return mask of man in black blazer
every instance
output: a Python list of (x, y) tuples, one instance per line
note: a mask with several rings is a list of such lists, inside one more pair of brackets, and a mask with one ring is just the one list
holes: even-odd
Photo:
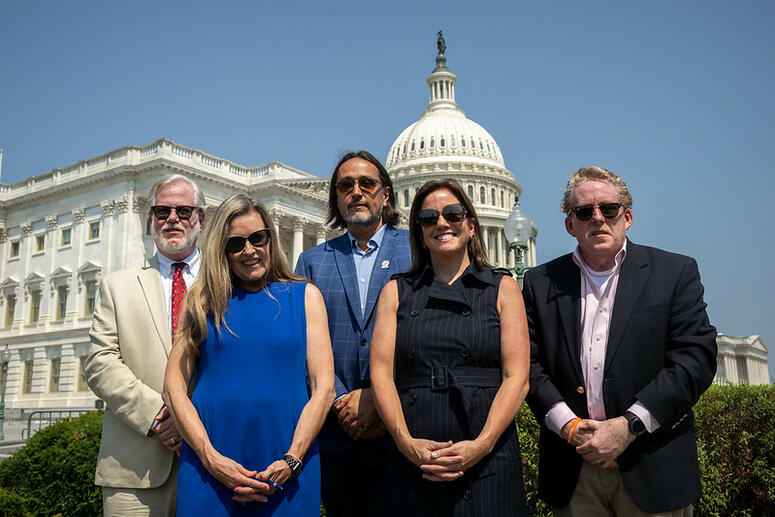
[(530, 329), (531, 347), (530, 389), (527, 400), (540, 426), (539, 492), (554, 509), (555, 515), (608, 515), (691, 514), (691, 505), (701, 494), (692, 407), (714, 379), (716, 368), (716, 330), (708, 321), (697, 264), (692, 258), (632, 243), (625, 236), (633, 221), (632, 199), (624, 181), (606, 169), (585, 166), (570, 178), (563, 199), (566, 230), (579, 241), (575, 251), (527, 272), (523, 290)]

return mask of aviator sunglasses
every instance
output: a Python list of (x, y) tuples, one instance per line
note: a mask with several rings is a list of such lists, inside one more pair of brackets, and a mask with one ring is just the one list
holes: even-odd
[(171, 214), (172, 210), (175, 210), (178, 219), (183, 220), (189, 220), (196, 208), (193, 206), (175, 206), (175, 207), (159, 205), (155, 205), (150, 207), (155, 218), (159, 220), (167, 220)]
[(587, 205), (571, 208), (571, 210), (576, 216), (579, 221), (589, 221), (592, 217), (594, 213), (594, 209), (597, 205), (603, 217), (607, 219), (611, 219), (616, 218), (619, 214), (619, 209), (624, 205), (621, 203), (604, 203), (606, 204), (594, 205)]
[(247, 240), (255, 248), (259, 248), (265, 246), (268, 242), (270, 238), (269, 229), (263, 229), (252, 233), (248, 237), (234, 236), (227, 239), (225, 247), (226, 252), (234, 254), (241, 252), (245, 249), (245, 244)]
[(336, 191), (344, 195), (351, 193), (354, 189), (357, 182), (361, 191), (373, 196), (382, 185), (382, 181), (367, 177), (361, 177), (359, 178), (346, 178), (336, 182)]
[(440, 215), (450, 224), (460, 222), (466, 217), (467, 213), (466, 208), (461, 204), (454, 204), (445, 206), (440, 213), (434, 209), (428, 209), (420, 211), (417, 216), (416, 221), (417, 224), (422, 227), (428, 227), (436, 225)]

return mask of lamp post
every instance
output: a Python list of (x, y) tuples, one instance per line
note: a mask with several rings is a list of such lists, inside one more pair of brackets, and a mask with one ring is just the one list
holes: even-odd
[(515, 197), (515, 204), (512, 212), (506, 220), (503, 227), (506, 238), (509, 243), (509, 248), (515, 252), (515, 262), (513, 270), (518, 282), (521, 288), (523, 282), (524, 274), (527, 269), (525, 255), (525, 253), (528, 249), (531, 236), (533, 223), (530, 218), (524, 215), (519, 204), (519, 196)]
[(0, 441), (4, 441), (4, 430), (3, 432), (5, 413), (5, 396), (7, 380), (7, 373), (8, 363), (10, 360), (10, 353), (8, 350), (8, 345), (6, 344), (0, 360), (2, 363), (2, 384), (0, 396)]

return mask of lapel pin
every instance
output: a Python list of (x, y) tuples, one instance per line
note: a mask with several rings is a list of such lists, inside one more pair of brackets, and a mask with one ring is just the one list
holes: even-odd
[(389, 260), (383, 260), (383, 262), (381, 264), (381, 269), (388, 269), (390, 264)]

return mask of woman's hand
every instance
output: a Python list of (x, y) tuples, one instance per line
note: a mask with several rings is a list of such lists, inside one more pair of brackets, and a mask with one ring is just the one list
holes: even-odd
[(222, 455), (213, 449), (206, 456), (206, 460), (203, 464), (210, 474), (224, 485), (233, 490), (238, 487), (246, 487), (252, 489), (255, 495), (247, 500), (253, 500), (263, 502), (267, 501), (267, 495), (271, 493), (270, 488), (274, 491), (273, 487), (254, 478), (258, 472), (248, 470), (240, 464), (229, 458)]
[[(424, 467), (436, 461), (438, 451), (447, 449), (453, 445), (453, 441), (443, 442), (438, 442), (426, 439), (410, 438), (404, 442), (399, 447), (402, 453), (416, 466), (424, 470)], [(457, 479), (462, 473), (448, 480)]]
[(490, 452), (487, 447), (481, 440), (467, 440), (454, 443), (449, 442), (449, 446), (433, 451), (429, 462), (420, 466), (423, 473), (423, 478), (430, 481), (452, 481), (462, 476), (464, 472), (476, 464)]
[(267, 498), (266, 496), (274, 494), (279, 489), (266, 481), (270, 481), (282, 487), (292, 475), (290, 467), (284, 460), (276, 460), (264, 470), (260, 472), (255, 476), (263, 488), (259, 491), (254, 488), (246, 486), (238, 486), (234, 488), (234, 495), (233, 500), (243, 502), (249, 502), (253, 501), (266, 502)]

